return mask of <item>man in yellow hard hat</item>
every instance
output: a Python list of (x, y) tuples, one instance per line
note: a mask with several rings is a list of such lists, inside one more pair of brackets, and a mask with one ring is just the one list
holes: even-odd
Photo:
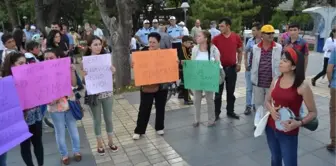
[(275, 31), (273, 25), (265, 25), (261, 28), (262, 38), (263, 40), (258, 44), (254, 45), (252, 52), (253, 56), (251, 70), (251, 81), (253, 85), (254, 101), (255, 106), (257, 109), (262, 106), (265, 100), (265, 97), (268, 92), (271, 85), (272, 80), (280, 75), (279, 68), (280, 60), (281, 58), (282, 48), (281, 44), (274, 42), (274, 35)]

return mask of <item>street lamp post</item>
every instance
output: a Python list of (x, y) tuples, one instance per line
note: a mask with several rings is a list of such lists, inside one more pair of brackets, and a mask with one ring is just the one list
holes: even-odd
[(188, 2), (183, 2), (181, 5), (182, 10), (183, 8), (184, 14), (184, 22), (187, 23), (187, 12), (189, 7), (190, 9), (190, 4), (189, 6)]

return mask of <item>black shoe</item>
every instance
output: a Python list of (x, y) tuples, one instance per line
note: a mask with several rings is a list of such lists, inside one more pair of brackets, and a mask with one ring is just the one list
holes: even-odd
[(240, 117), (238, 115), (233, 112), (231, 113), (227, 113), (227, 115), (229, 118), (238, 119), (239, 121)]
[(244, 112), (245, 115), (250, 115), (252, 111), (251, 112), (252, 108), (250, 107), (246, 107), (245, 111)]
[(215, 121), (218, 121), (220, 118), (220, 113), (217, 113), (216, 111), (215, 116)]
[(220, 118), (219, 114), (218, 117), (216, 114), (215, 121), (218, 121)]
[(184, 105), (193, 105), (193, 101), (191, 100), (187, 100), (189, 101), (184, 101)]
[(313, 79), (311, 79), (311, 84), (314, 86), (316, 86), (316, 81), (313, 77)]

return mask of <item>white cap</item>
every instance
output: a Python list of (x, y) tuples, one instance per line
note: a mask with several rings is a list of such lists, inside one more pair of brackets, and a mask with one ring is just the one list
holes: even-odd
[(35, 30), (37, 28), (33, 25), (31, 25), (30, 28), (31, 29)]
[(170, 16), (169, 20), (176, 20), (175, 16)]
[(144, 19), (143, 24), (149, 24), (150, 23), (149, 20), (145, 20)]
[(152, 22), (153, 23), (158, 23), (158, 20), (157, 19), (153, 19)]
[(183, 26), (186, 24), (182, 21), (178, 23), (178, 25)]

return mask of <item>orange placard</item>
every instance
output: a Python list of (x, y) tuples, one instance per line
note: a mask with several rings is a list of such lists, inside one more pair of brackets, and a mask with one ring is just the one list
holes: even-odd
[(159, 83), (164, 83), (177, 81), (179, 78), (177, 56), (177, 52), (176, 49), (163, 49), (161, 50), (141, 51), (133, 52), (132, 55), (133, 66), (135, 82), (136, 86), (156, 84)]

